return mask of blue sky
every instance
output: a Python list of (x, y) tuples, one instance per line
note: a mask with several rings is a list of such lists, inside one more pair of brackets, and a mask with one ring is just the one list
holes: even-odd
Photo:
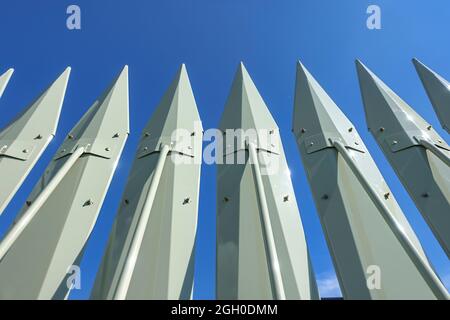
[[(239, 61), (243, 61), (280, 128), (305, 231), (322, 295), (334, 296), (339, 294), (332, 265), (291, 129), (296, 60), (300, 59), (355, 125), (420, 239), (427, 254), (438, 272), (450, 288), (450, 263), (381, 152), (367, 129), (353, 59), (359, 58), (410, 104), (448, 140), (448, 134), (442, 130), (410, 61), (415, 56), (450, 79), (450, 44), (444, 36), (450, 20), (450, 2), (446, 0), (423, 1), (393, 0), (309, 0), (223, 0), (109, 1), (93, 0), (53, 1), (49, 0), (31, 1), (16, 0), (0, 2), (0, 27), (1, 33), (0, 73), (13, 66), (16, 70), (0, 102), (0, 129), (16, 115), (70, 64), (72, 71), (56, 137), (40, 160), (0, 219), (0, 235), (5, 232), (67, 133), (125, 64), (129, 64), (131, 133), (82, 262), (82, 289), (73, 293), (71, 298), (87, 298), (100, 262), (137, 145), (139, 135), (182, 62), (186, 64), (205, 130), (217, 126)], [(215, 259), (215, 167), (203, 165), (202, 171), (194, 297), (198, 299), (214, 299)], [(366, 9), (371, 4), (380, 5), (382, 14), (382, 30), (366, 29)], [(72, 3), (81, 7), (81, 30), (70, 31), (66, 27), (66, 9)]]

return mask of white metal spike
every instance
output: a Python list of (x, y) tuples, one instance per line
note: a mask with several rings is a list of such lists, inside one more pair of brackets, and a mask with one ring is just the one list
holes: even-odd
[(426, 66), (417, 59), (413, 59), (413, 63), (431, 102), (443, 128), (450, 134), (450, 82), (449, 82), (441, 76)]
[[(217, 187), (217, 249), (216, 290), (218, 299), (318, 299), (318, 294), (301, 221), (280, 137), (278, 128), (262, 98), (242, 63), (238, 68), (226, 106), (219, 126), (224, 133), (223, 164), (218, 164)], [(245, 141), (237, 139), (229, 129), (247, 130), (253, 130), (255, 134), (250, 134)], [(241, 158), (244, 163), (236, 163)], [(234, 162), (230, 163), (230, 154)]]
[(183, 65), (144, 130), (142, 136), (113, 229), (111, 233), (107, 250), (104, 257), (91, 295), (91, 299), (190, 299), (193, 286), (195, 237), (196, 233), (202, 149), (202, 128), (195, 101), (185, 66)]
[(0, 132), (0, 174), (2, 177), (2, 182), (0, 186), (0, 214), (1, 214), (38, 160), (54, 136), (55, 135), (71, 69), (69, 66), (48, 89), (47, 89), (26, 109), (15, 119)]
[(14, 69), (10, 68), (12, 69), (8, 69), (4, 74), (0, 75), (0, 98), (1, 98), (4, 91), (14, 71)]

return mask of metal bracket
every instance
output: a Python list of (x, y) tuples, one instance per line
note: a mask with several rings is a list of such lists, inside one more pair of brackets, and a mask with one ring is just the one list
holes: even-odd
[[(258, 132), (257, 136), (251, 137), (242, 137), (242, 139), (237, 139), (238, 137), (234, 136), (232, 144), (226, 144), (224, 157), (225, 156), (244, 150), (248, 150), (248, 145), (251, 143), (255, 145), (257, 151), (263, 151), (274, 154), (280, 155), (280, 147), (279, 143), (280, 139), (278, 129), (275, 130), (268, 130), (268, 135)], [(226, 136), (224, 139), (224, 143), (228, 143)]]
[(340, 137), (332, 137), (328, 135), (323, 134), (319, 134), (305, 137), (303, 143), (305, 144), (305, 148), (307, 152), (307, 154), (311, 154), (322, 150), (328, 148), (334, 148), (334, 141), (337, 141), (343, 144), (347, 148), (363, 153), (366, 153), (365, 149), (361, 146), (361, 142), (354, 139), (353, 143), (349, 143), (349, 142)]
[(19, 160), (25, 161), (29, 159), (35, 147), (35, 143), (27, 141), (7, 140), (0, 140), (0, 157), (7, 157)]
[(172, 137), (164, 136), (152, 139), (144, 137), (144, 140), (140, 143), (137, 154), (138, 159), (142, 158), (153, 153), (159, 152), (165, 144), (169, 147), (170, 152), (174, 152), (181, 155), (185, 155), (190, 157), (194, 157), (194, 137), (191, 137), (190, 141), (185, 141), (188, 139), (183, 139), (180, 141), (173, 141)]
[(113, 139), (81, 139), (77, 140), (67, 140), (63, 144), (59, 149), (53, 160), (57, 160), (66, 156), (74, 153), (76, 149), (82, 147), (85, 149), (84, 154), (89, 154), (97, 156), (106, 159), (110, 159), (114, 153), (113, 152), (115, 148)]
[(450, 151), (450, 147), (443, 141), (437, 141), (425, 136), (409, 134), (405, 132), (396, 133), (385, 137), (384, 142), (393, 153), (401, 151), (414, 146), (419, 146), (423, 145), (418, 141), (425, 140), (431, 143), (444, 150)]

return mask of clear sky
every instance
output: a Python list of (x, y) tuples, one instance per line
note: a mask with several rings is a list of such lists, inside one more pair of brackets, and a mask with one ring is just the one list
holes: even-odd
[[(95, 99), (109, 84), (124, 65), (129, 64), (131, 133), (82, 261), (82, 289), (74, 292), (71, 298), (87, 298), (100, 262), (137, 145), (139, 135), (180, 65), (186, 63), (204, 129), (217, 127), (239, 61), (243, 61), (279, 126), (315, 270), (322, 295), (335, 297), (339, 292), (332, 265), (294, 138), (291, 131), (296, 60), (300, 59), (355, 125), (420, 239), (426, 252), (439, 274), (450, 288), (450, 263), (399, 181), (367, 129), (354, 63), (354, 58), (359, 58), (430, 123), (448, 140), (448, 135), (441, 128), (410, 60), (416, 57), (450, 79), (450, 44), (446, 36), (450, 19), (450, 2), (446, 0), (421, 1), (399, 0), (309, 0), (168, 0), (164, 1), (50, 0), (30, 1), (0, 1), (0, 74), (12, 66), (16, 70), (0, 102), (0, 129), (4, 126), (30, 102), (70, 64), (72, 71), (56, 137), (48, 148), (0, 219), (0, 235), (6, 231), (65, 136)], [(214, 299), (215, 259), (215, 167), (203, 165), (202, 170), (194, 297), (198, 299)], [(381, 7), (382, 30), (369, 30), (366, 26), (366, 8), (373, 3)], [(81, 30), (68, 30), (66, 26), (66, 7), (75, 3), (81, 7)]]

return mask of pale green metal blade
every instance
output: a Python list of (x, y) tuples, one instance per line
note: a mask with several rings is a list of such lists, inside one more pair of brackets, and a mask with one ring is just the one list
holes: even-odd
[[(291, 299), (317, 299), (318, 295), (301, 220), (278, 128), (271, 114), (245, 68), (241, 62), (236, 73), (228, 100), (219, 126), (224, 134), (224, 163), (217, 166), (217, 246), (216, 289), (217, 299), (274, 299), (274, 271), (270, 267), (269, 255), (262, 223), (255, 178), (252, 166), (249, 160), (247, 149), (242, 141), (234, 136), (234, 132), (226, 129), (241, 129), (249, 133), (253, 131), (257, 135), (249, 134), (248, 140), (256, 146), (261, 167), (263, 184), (275, 243), (275, 248), (286, 298)], [(234, 162), (229, 163), (230, 154)], [(240, 157), (243, 161), (238, 163)]]
[[(436, 299), (441, 292), (430, 285), (421, 273), (430, 266), (418, 240), (355, 128), (303, 65), (299, 61), (297, 68), (293, 129), (313, 195), (344, 298), (349, 299)], [(351, 155), (354, 164), (362, 172), (371, 189), (370, 191), (362, 184), (343, 156), (335, 148), (331, 141), (339, 141)], [(388, 223), (384, 214), (371, 196), (373, 190), (388, 210), (387, 214), (396, 222), (394, 226)], [(414, 252), (426, 264), (417, 266), (410, 252)], [(405, 244), (397, 235), (402, 233), (411, 245), (406, 249)], [(439, 281), (434, 273), (431, 279)]]
[(358, 60), (357, 66), (363, 100), (365, 108), (367, 122), (371, 132), (425, 219), (442, 246), (448, 257), (450, 256), (450, 167), (443, 161), (429, 150), (423, 147), (417, 140), (425, 139), (431, 142), (448, 158), (450, 157), (450, 148), (434, 129), (404, 101)]
[[(41, 299), (64, 298), (70, 286), (62, 289), (66, 274), (81, 254), (93, 228), (129, 132), (128, 107), (128, 70), (126, 66), (113, 84), (100, 99), (96, 101), (70, 133), (59, 149), (40, 181), (35, 187), (29, 199), (31, 204), (69, 157), (77, 148), (84, 147), (86, 151), (64, 177), (0, 262), (0, 299)], [(22, 213), (27, 210), (24, 206)]]
[(0, 98), (1, 98), (4, 91), (14, 71), (14, 69), (10, 68), (12, 69), (8, 69), (4, 74), (0, 75)]
[[(185, 66), (183, 64), (174, 80), (143, 131), (136, 155), (104, 257), (99, 270), (91, 296), (92, 299), (114, 299), (125, 262), (128, 258), (130, 245), (138, 223), (159, 156), (161, 145), (170, 145), (170, 154), (165, 160), (162, 175), (160, 179), (144, 236), (126, 295), (126, 299), (190, 299), (193, 286), (195, 237), (196, 233), (202, 149), (202, 127), (195, 100)], [(176, 135), (177, 131), (180, 135), (180, 140)]]
[(50, 87), (43, 92), (38, 98), (15, 119), (3, 129), (0, 132), (0, 174), (2, 177), (2, 182), (0, 186), (0, 214), (1, 214), (38, 160), (54, 136), (56, 131), (71, 69), (67, 68)]
[(432, 104), (437, 115), (443, 128), (450, 134), (450, 83), (445, 79), (441, 76), (426, 66), (417, 59), (413, 59), (413, 62), (424, 87)]

